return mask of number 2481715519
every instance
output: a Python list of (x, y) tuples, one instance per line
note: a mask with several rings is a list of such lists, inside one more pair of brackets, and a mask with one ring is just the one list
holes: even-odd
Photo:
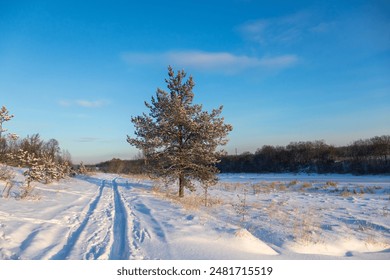
[(256, 276), (261, 275), (267, 276), (265, 275), (270, 275), (273, 271), (272, 267), (242, 267), (236, 266), (238, 267), (210, 267), (210, 275), (248, 275), (248, 276), (252, 275)]

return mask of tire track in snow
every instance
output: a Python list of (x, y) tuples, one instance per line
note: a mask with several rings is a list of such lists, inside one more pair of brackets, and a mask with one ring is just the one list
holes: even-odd
[(86, 215), (84, 219), (78, 227), (78, 228), (71, 232), (67, 239), (66, 243), (61, 250), (54, 255), (49, 259), (54, 260), (62, 260), (67, 259), (78, 240), (81, 234), (85, 228), (91, 216), (94, 212), (102, 196), (104, 185), (104, 180), (100, 185), (98, 193), (94, 199), (89, 205), (89, 208)]
[[(142, 226), (143, 222), (133, 209), (126, 201), (133, 201), (139, 196), (131, 191), (132, 186), (130, 186), (128, 181), (121, 185), (115, 179), (115, 184), (130, 192), (121, 192), (117, 191), (118, 194), (124, 209), (126, 212), (126, 226), (127, 224), (126, 233), (126, 245), (125, 249), (128, 253), (127, 258), (132, 259), (145, 259), (144, 249), (142, 245), (146, 239), (151, 239), (151, 235), (149, 234), (148, 229)], [(125, 232), (122, 232), (122, 240)]]
[(130, 249), (128, 237), (127, 232), (128, 234), (128, 226), (127, 228), (128, 220), (128, 214), (126, 210), (125, 206), (118, 189), (118, 185), (115, 178), (112, 182), (112, 186), (114, 195), (114, 206), (115, 212), (113, 230), (113, 241), (110, 254), (108, 259), (117, 260), (124, 260), (130, 258)]
[[(112, 225), (113, 205), (113, 199), (112, 186), (110, 183), (110, 187), (106, 189), (105, 193), (102, 194), (102, 198), (109, 199), (110, 203), (104, 207), (103, 206), (104, 211), (100, 211), (105, 215), (95, 217), (101, 222), (98, 224), (98, 228), (93, 231), (95, 233), (92, 235), (90, 235), (87, 241), (88, 244), (86, 252), (84, 255), (84, 259), (93, 259), (95, 260), (109, 252), (106, 251), (111, 249), (109, 244), (112, 238), (112, 231), (113, 223)], [(97, 242), (94, 240), (96, 237), (101, 238)], [(103, 185), (105, 186), (107, 180), (103, 180)], [(109, 193), (109, 195), (106, 194)]]
[[(114, 183), (115, 187), (114, 189), (117, 194), (126, 214), (126, 221), (122, 218), (118, 219), (118, 223), (122, 219), (123, 225), (121, 228), (122, 232), (122, 235), (113, 234), (117, 236), (113, 240), (117, 240), (117, 244), (123, 242), (124, 251), (129, 253), (126, 256), (127, 259), (142, 259), (149, 258), (150, 254), (150, 249), (156, 245), (167, 244), (165, 230), (152, 214), (153, 211), (145, 204), (142, 198), (142, 195), (132, 191), (133, 185), (127, 181), (125, 182), (118, 182), (119, 178), (117, 178)], [(124, 232), (124, 225), (128, 226)], [(119, 192), (118, 188), (123, 190)], [(118, 241), (120, 237), (122, 241)]]

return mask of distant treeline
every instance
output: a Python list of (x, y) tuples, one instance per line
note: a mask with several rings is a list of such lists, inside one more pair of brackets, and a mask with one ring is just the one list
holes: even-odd
[[(143, 159), (128, 160), (124, 160), (113, 158), (112, 160), (99, 163), (94, 166), (100, 171), (108, 173), (135, 174), (141, 174), (145, 172), (145, 163)], [(90, 168), (93, 166), (86, 166)]]
[(381, 174), (390, 173), (390, 136), (387, 135), (363, 140), (354, 141), (351, 145), (337, 147), (329, 145), (322, 141), (293, 142), (286, 146), (271, 146), (267, 145), (257, 150), (254, 154), (250, 153), (246, 153), (239, 155), (230, 155), (223, 157), (218, 165), (219, 170), (224, 173), (241, 172), (251, 173), (284, 172), (330, 173), (374, 174)]
[[(292, 142), (286, 146), (276, 146), (266, 145), (259, 149), (254, 153), (247, 152), (239, 155), (228, 155), (223, 157), (217, 166), (222, 173), (267, 173), (296, 172), (319, 173), (341, 173), (364, 174), (390, 174), (390, 134), (363, 140), (354, 141), (350, 145), (338, 147), (326, 144), (323, 140), (318, 141)], [(106, 162), (100, 163), (96, 165), (101, 171), (115, 173), (143, 173), (145, 169), (144, 166), (144, 160), (140, 159), (134, 160), (127, 160), (113, 159)]]

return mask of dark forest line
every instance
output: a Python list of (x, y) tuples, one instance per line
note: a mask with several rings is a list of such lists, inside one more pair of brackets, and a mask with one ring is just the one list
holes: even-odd
[[(280, 173), (284, 172), (329, 173), (337, 173), (341, 174), (348, 173), (361, 175), (368, 174), (390, 174), (390, 135), (382, 135), (363, 140), (357, 140), (346, 146), (335, 146), (327, 144), (322, 140), (316, 141), (292, 142), (286, 146), (278, 146), (266, 145), (259, 149), (254, 153), (247, 152), (239, 155), (225, 155), (217, 165), (221, 173)], [(132, 160), (128, 160), (112, 159), (112, 160), (100, 163), (96, 165), (100, 171), (116, 173), (144, 173), (144, 160), (140, 159)]]

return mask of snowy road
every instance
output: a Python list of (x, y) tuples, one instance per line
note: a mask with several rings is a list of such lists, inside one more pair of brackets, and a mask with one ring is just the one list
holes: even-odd
[[(38, 185), (34, 197), (28, 200), (0, 199), (0, 259), (51, 259), (55, 260), (74, 259), (236, 259), (341, 259), (349, 258), (367, 259), (389, 259), (390, 215), (388, 195), (368, 194), (350, 197), (338, 195), (331, 191), (302, 192), (291, 191), (271, 192), (248, 194), (246, 208), (240, 208), (236, 198), (243, 199), (242, 193), (235, 180), (229, 179), (230, 185), (221, 184), (219, 188), (212, 189), (211, 194), (217, 202), (216, 206), (208, 209), (194, 208), (179, 204), (154, 192), (150, 181), (120, 177), (114, 174), (98, 174), (67, 179), (51, 185)], [(380, 182), (375, 182), (376, 187), (381, 186), (381, 192), (390, 188), (389, 180), (385, 178)], [(244, 224), (241, 220), (243, 214), (236, 211), (244, 211), (247, 220)], [(311, 180), (313, 190), (321, 183)], [(344, 235), (346, 239), (334, 240)], [(303, 238), (304, 244), (297, 242)]]
[[(114, 260), (133, 259), (139, 259), (150, 258), (142, 250), (142, 243), (147, 239), (160, 239), (165, 242), (164, 230), (154, 218), (152, 212), (146, 205), (142, 198), (145, 200), (151, 199), (133, 190), (135, 183), (131, 183), (127, 180), (118, 178), (110, 178), (102, 180), (95, 196), (93, 196), (87, 206), (88, 210), (80, 223), (71, 228), (65, 243), (61, 249), (49, 259), (110, 259)], [(149, 188), (151, 186), (140, 186)], [(99, 221), (106, 221), (103, 223)]]

